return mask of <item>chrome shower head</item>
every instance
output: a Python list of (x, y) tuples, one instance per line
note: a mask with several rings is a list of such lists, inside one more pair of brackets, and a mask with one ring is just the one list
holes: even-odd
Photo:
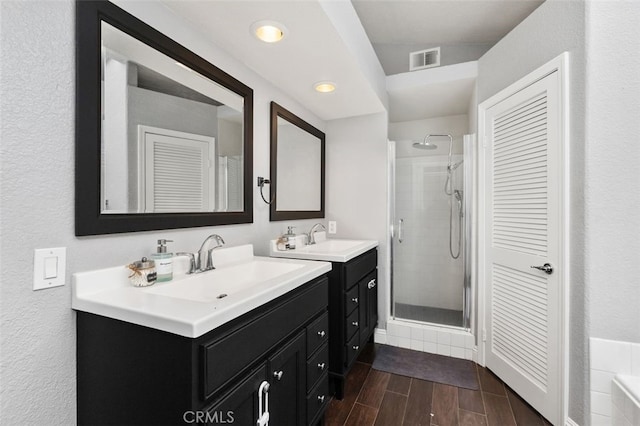
[(413, 147), (418, 149), (431, 150), (437, 149), (437, 145), (431, 143), (425, 140), (426, 141), (419, 142), (415, 142), (413, 143)]
[(434, 137), (445, 136), (449, 136), (447, 135), (446, 135), (427, 134), (421, 142), (417, 142), (413, 143), (413, 147), (415, 148), (427, 150), (433, 150), (438, 148), (438, 145), (437, 145), (433, 143), (429, 142), (429, 138)]

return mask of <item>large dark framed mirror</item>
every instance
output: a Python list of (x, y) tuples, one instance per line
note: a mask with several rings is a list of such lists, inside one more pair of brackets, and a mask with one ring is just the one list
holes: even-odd
[(76, 1), (76, 8), (76, 195), (76, 232), (77, 236), (244, 223), (252, 222), (253, 93), (252, 89), (163, 34), (108, 1)]
[(271, 190), (270, 221), (301, 219), (325, 218), (325, 134), (316, 128), (276, 103), (271, 102), (271, 156), (270, 160), (271, 174), (270, 178)]

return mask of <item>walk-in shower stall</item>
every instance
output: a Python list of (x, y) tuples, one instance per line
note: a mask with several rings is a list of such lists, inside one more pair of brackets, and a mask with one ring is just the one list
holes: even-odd
[(470, 256), (472, 173), (472, 148), (470, 136), (435, 135), (431, 134), (418, 141), (402, 141), (390, 142), (391, 203), (392, 223), (390, 235), (392, 239), (391, 314), (394, 319), (467, 329), (470, 328), (471, 293), (470, 288)]

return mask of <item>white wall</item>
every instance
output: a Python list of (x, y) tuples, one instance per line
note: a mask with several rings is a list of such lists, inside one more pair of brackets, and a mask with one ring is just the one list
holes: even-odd
[[(195, 250), (209, 233), (220, 233), (230, 245), (254, 242), (258, 254), (268, 255), (268, 241), (291, 224), (303, 231), (308, 230), (315, 220), (269, 223), (269, 211), (254, 187), (254, 224), (124, 234), (118, 235), (78, 238), (74, 236), (74, 160), (75, 46), (74, 1), (66, 1), (0, 2), (0, 52), (1, 62), (0, 93), (2, 152), (0, 163), (2, 175), (0, 233), (1, 278), (0, 346), (2, 351), (0, 363), (0, 424), (74, 424), (76, 419), (75, 346), (75, 315), (71, 309), (70, 276), (75, 272), (125, 264), (152, 251), (158, 238), (174, 239), (173, 251)], [(191, 29), (190, 25), (179, 22), (158, 4), (132, 2), (128, 6), (150, 24), (223, 69), (254, 89), (254, 176), (269, 176), (269, 103), (274, 100), (321, 130), (325, 129), (325, 123), (218, 48), (208, 43)], [(33, 249), (67, 246), (67, 282), (65, 287), (32, 292)], [(372, 238), (379, 236), (375, 228), (358, 229), (360, 236)], [(349, 229), (347, 221), (343, 220), (343, 233)]]
[(570, 296), (570, 364), (569, 416), (579, 424), (587, 424), (585, 415), (588, 411), (588, 367), (586, 363), (588, 356), (587, 340), (589, 319), (585, 299), (585, 270), (588, 266), (584, 259), (585, 231), (584, 209), (585, 159), (585, 30), (585, 2), (581, 0), (547, 0), (526, 19), (479, 59), (478, 99), (480, 103), (565, 51), (569, 52), (570, 91), (569, 102), (570, 113), (571, 187), (570, 203), (571, 215), (570, 246), (571, 253), (570, 264), (571, 271)]
[(429, 134), (450, 134), (453, 138), (453, 148), (452, 152), (456, 154), (462, 154), (463, 151), (462, 140), (463, 135), (469, 133), (469, 119), (467, 115), (455, 115), (451, 116), (447, 116), (400, 122), (395, 122), (389, 123), (389, 139), (396, 142), (397, 157), (401, 157), (421, 155), (448, 155), (448, 138), (436, 138), (429, 141), (434, 143), (439, 147), (434, 150), (423, 151), (417, 150), (412, 147), (412, 143), (416, 141), (423, 141), (425, 136)]
[(640, 157), (640, 2), (616, 2), (588, 1), (586, 10), (587, 32), (587, 91), (585, 124), (586, 128), (585, 225), (586, 234), (585, 273), (589, 303), (590, 337), (640, 343), (640, 281), (638, 270), (640, 263), (640, 174), (638, 170)]
[(387, 167), (388, 163), (387, 124), (387, 113), (380, 113), (371, 115), (328, 121), (326, 131), (326, 164), (327, 168), (326, 185), (326, 219), (337, 221), (337, 238), (375, 239), (379, 241), (378, 252), (378, 296), (379, 328), (385, 328), (388, 314), (388, 264), (387, 207)]

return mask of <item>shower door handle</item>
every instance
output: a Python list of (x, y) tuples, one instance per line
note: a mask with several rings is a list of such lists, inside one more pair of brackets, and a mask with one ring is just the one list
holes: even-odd
[(401, 243), (403, 242), (403, 224), (404, 220), (402, 219), (399, 220), (398, 229), (398, 242)]

